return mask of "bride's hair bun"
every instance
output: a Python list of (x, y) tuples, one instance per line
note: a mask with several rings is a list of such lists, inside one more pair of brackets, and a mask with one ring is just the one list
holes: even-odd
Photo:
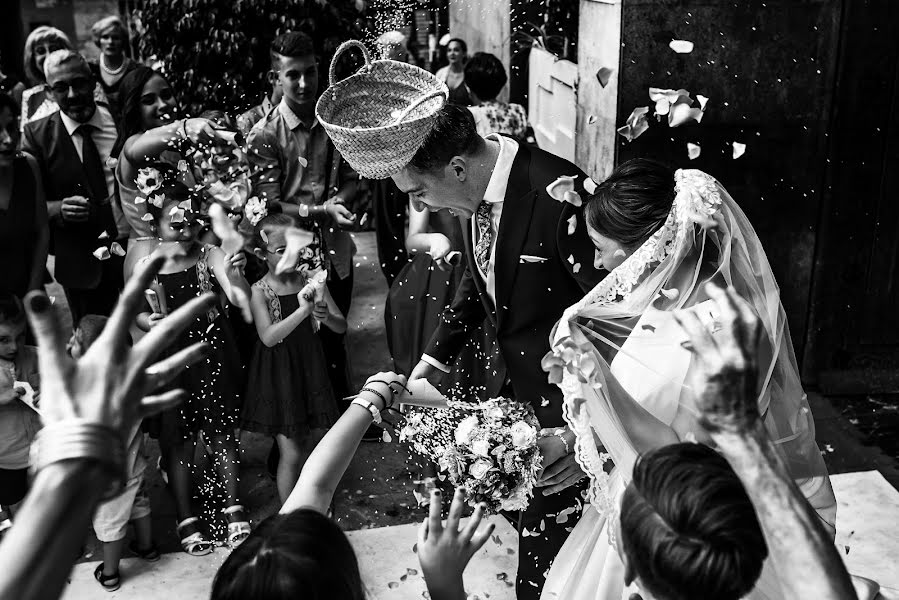
[(633, 159), (618, 166), (608, 178), (598, 185), (594, 193), (586, 202), (585, 215), (588, 225), (603, 235), (632, 250), (638, 247), (656, 232), (666, 221), (675, 197), (675, 184), (674, 171), (662, 163), (647, 159)]

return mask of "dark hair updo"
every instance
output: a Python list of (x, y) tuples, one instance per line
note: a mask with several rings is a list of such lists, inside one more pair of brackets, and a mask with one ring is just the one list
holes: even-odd
[(622, 498), (620, 512), (620, 542), (630, 568), (647, 592), (662, 600), (689, 600), (697, 598), (714, 598), (718, 600), (739, 600), (754, 588), (767, 555), (767, 546), (753, 506), (740, 480), (724, 458), (706, 445), (694, 443), (680, 443), (661, 447), (643, 455), (634, 466), (633, 477)]
[(585, 217), (588, 225), (601, 234), (617, 242), (629, 250), (633, 250), (640, 246), (664, 224), (672, 207), (675, 195), (674, 172), (664, 164), (648, 159), (632, 159), (618, 166), (607, 179), (598, 185), (594, 193), (585, 204)]
[(218, 571), (213, 582), (211, 600), (240, 600), (255, 599), (278, 600), (364, 600), (364, 592), (356, 556), (346, 536), (334, 522), (315, 510), (299, 509), (288, 514), (272, 516), (262, 522), (242, 544), (233, 551)]

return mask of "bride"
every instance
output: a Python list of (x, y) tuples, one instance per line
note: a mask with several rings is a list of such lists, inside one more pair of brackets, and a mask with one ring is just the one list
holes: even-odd
[[(690, 383), (694, 368), (685, 335), (673, 319), (672, 310), (692, 310), (715, 333), (715, 316), (704, 290), (706, 281), (731, 286), (751, 304), (763, 324), (759, 354), (759, 409), (797, 484), (832, 534), (837, 506), (826, 470), (814, 439), (814, 423), (801, 384), (779, 290), (758, 237), (744, 213), (716, 180), (698, 169), (673, 171), (656, 162), (639, 159), (622, 164), (585, 202), (584, 217), (596, 249), (596, 259), (611, 273), (584, 298), (565, 312), (552, 335), (552, 351), (543, 361), (552, 382), (559, 384), (565, 396), (564, 417), (577, 436), (575, 447), (578, 461), (590, 478), (587, 508), (551, 567), (541, 598), (573, 600), (626, 600), (638, 589), (624, 584), (625, 572), (613, 540), (618, 506), (637, 456), (653, 448), (680, 441), (713, 444), (696, 419)], [(782, 599), (776, 575), (768, 560), (754, 591), (747, 597), (756, 600)]]

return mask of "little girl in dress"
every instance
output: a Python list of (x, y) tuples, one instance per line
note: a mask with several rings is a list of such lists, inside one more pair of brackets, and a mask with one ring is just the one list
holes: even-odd
[[(190, 367), (169, 384), (172, 389), (183, 388), (189, 395), (183, 403), (150, 420), (151, 435), (158, 437), (175, 503), (182, 548), (190, 555), (203, 555), (212, 551), (213, 544), (203, 533), (191, 505), (191, 468), (196, 438), (202, 432), (204, 440), (211, 448), (215, 467), (225, 484), (226, 504), (224, 511), (228, 525), (228, 543), (234, 547), (250, 534), (250, 526), (238, 497), (238, 450), (234, 432), (239, 414), (243, 372), (233, 331), (227, 312), (229, 305), (223, 301), (185, 331), (170, 347), (172, 353), (203, 340), (210, 346), (207, 360)], [(248, 298), (250, 290), (242, 272), (246, 259), (242, 253), (228, 255), (220, 248), (200, 242), (198, 236), (203, 227), (197, 209), (200, 200), (177, 178), (175, 170), (166, 165), (158, 165), (160, 176), (145, 198), (159, 242), (158, 251), (170, 257), (155, 279), (148, 298), (149, 310), (138, 315), (137, 325), (147, 332), (169, 313), (199, 295), (211, 292), (226, 297), (233, 305), (241, 289)]]
[(252, 287), (251, 309), (259, 338), (249, 368), (247, 389), (240, 424), (241, 429), (275, 436), (280, 452), (276, 481), (281, 501), (285, 501), (296, 483), (305, 460), (326, 431), (339, 417), (336, 399), (328, 376), (326, 360), (317, 329), (325, 326), (337, 333), (346, 332), (347, 323), (324, 284), (320, 246), (313, 231), (302, 229), (309, 239), (295, 270), (283, 275), (275, 275), (276, 267), (286, 249), (285, 230), (296, 225), (293, 217), (261, 207), (247, 217), (255, 229), (252, 243), (254, 254), (268, 266), (268, 273)]

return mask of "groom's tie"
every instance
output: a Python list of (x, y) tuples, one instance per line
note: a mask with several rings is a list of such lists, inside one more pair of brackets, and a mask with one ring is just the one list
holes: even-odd
[(481, 270), (486, 274), (488, 271), (488, 266), (493, 237), (491, 222), (492, 205), (487, 202), (482, 202), (479, 206), (476, 213), (476, 223), (478, 231), (478, 239), (474, 250), (476, 263)]

